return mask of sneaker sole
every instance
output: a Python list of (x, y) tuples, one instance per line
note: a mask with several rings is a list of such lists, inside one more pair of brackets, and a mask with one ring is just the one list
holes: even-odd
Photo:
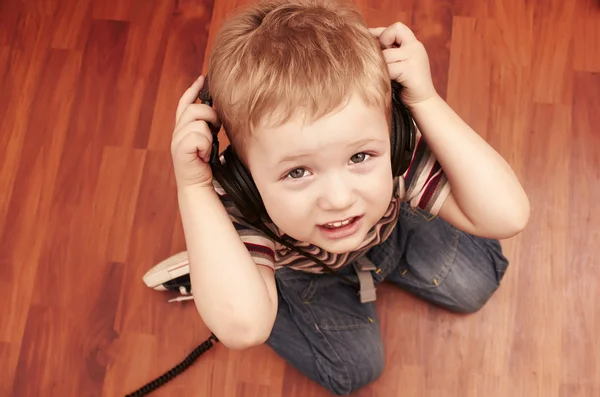
[(149, 270), (143, 277), (143, 282), (149, 287), (156, 290), (165, 291), (168, 289), (163, 286), (163, 284), (176, 278), (190, 273), (189, 268), (189, 261), (187, 252), (183, 251), (168, 258), (162, 261)]

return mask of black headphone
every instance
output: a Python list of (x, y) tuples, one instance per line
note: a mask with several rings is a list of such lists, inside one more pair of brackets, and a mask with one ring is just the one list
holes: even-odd
[[(269, 221), (269, 217), (258, 190), (249, 171), (235, 153), (231, 144), (223, 151), (224, 163), (220, 161), (218, 136), (218, 131), (213, 129), (213, 140), (210, 161), (213, 176), (232, 200), (246, 220), (254, 224)], [(403, 175), (409, 167), (414, 150), (416, 129), (410, 113), (401, 101), (400, 94), (402, 87), (398, 82), (392, 80), (392, 103), (391, 134), (390, 138), (391, 144), (391, 154), (392, 172), (395, 177)], [(201, 103), (212, 106), (212, 99), (209, 92), (208, 75), (199, 96)]]

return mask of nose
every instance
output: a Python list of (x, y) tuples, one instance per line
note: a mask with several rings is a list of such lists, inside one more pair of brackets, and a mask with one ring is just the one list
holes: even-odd
[(321, 208), (328, 211), (338, 211), (346, 209), (350, 207), (354, 204), (356, 198), (351, 184), (338, 174), (335, 174), (322, 180), (322, 188), (318, 203)]

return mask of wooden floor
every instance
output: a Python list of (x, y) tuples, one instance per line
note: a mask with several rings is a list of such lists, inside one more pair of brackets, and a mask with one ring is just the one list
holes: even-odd
[[(167, 304), (167, 295), (148, 290), (140, 278), (154, 263), (184, 248), (169, 149), (175, 106), (180, 95), (205, 67), (207, 50), (226, 13), (241, 3), (231, 0), (47, 0), (0, 0), (0, 374), (0, 396), (124, 396), (175, 365), (209, 335), (192, 304)], [(427, 305), (394, 288), (384, 287), (378, 303), (386, 346), (387, 369), (381, 378), (354, 396), (459, 397), (600, 397), (600, 113), (600, 2), (593, 0), (359, 0), (370, 26), (387, 25), (398, 20), (409, 24), (429, 50), (436, 87), (452, 106), (514, 165), (532, 201), (532, 219), (525, 233), (503, 244), (512, 263), (501, 289), (481, 312), (470, 316), (457, 316)], [(286, 365), (266, 346), (235, 353), (218, 344), (185, 373), (152, 395), (160, 396), (313, 397), (329, 395)]]

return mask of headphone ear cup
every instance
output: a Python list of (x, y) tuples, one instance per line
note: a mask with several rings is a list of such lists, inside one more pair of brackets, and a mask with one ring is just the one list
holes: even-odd
[(392, 168), (392, 172), (394, 177), (402, 175), (402, 171), (403, 157), (402, 151), (401, 144), (404, 140), (404, 133), (403, 128), (397, 126), (400, 124), (401, 126), (401, 120), (395, 105), (392, 106), (391, 139)]
[(213, 175), (246, 219), (251, 222), (255, 222), (261, 220), (260, 218), (269, 219), (259, 192), (249, 172), (235, 153), (230, 144), (223, 153), (224, 163), (220, 163), (213, 167)]
[[(209, 124), (213, 137), (212, 149), (210, 160), (210, 164), (214, 179), (218, 182), (246, 219), (253, 223), (261, 220), (261, 216), (268, 221), (269, 218), (259, 193), (249, 172), (238, 157), (234, 152), (230, 144), (223, 153), (225, 162), (221, 164), (219, 152), (218, 130)], [(206, 75), (203, 87), (200, 91), (198, 97), (201, 103), (210, 106), (213, 104), (209, 89), (209, 80)]]
[(395, 177), (403, 175), (407, 170), (412, 159), (415, 143), (416, 129), (410, 113), (401, 101), (400, 94), (402, 87), (398, 82), (392, 80), (392, 111), (391, 134), (392, 173)]

